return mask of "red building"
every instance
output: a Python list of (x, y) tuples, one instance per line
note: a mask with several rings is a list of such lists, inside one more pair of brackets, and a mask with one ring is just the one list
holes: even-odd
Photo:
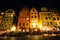
[(23, 7), (19, 13), (18, 20), (18, 29), (28, 29), (29, 27), (29, 9), (27, 7)]

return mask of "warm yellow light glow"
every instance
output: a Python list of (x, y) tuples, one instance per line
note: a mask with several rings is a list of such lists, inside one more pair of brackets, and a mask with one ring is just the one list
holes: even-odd
[(40, 26), (40, 30), (43, 30), (43, 27), (41, 23)]
[(10, 16), (13, 17), (13, 15)]
[(34, 23), (32, 24), (35, 29), (36, 27), (36, 23)]
[(12, 26), (11, 31), (16, 31), (16, 27), (14, 26)]
[(3, 15), (5, 13), (2, 12), (1, 14)]

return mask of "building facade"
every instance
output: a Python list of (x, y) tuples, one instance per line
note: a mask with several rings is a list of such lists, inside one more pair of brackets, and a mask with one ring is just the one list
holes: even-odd
[(21, 29), (29, 29), (30, 25), (29, 27), (30, 23), (29, 13), (29, 9), (27, 7), (23, 7), (19, 13), (18, 20), (18, 27), (16, 28)]
[(13, 21), (15, 13), (15, 11), (11, 9), (7, 9), (9, 10), (6, 10), (3, 17), (3, 21), (1, 25), (2, 25), (2, 29), (5, 30), (10, 30), (13, 25)]
[(38, 29), (38, 12), (33, 6), (30, 11), (30, 29), (37, 31), (34, 29)]

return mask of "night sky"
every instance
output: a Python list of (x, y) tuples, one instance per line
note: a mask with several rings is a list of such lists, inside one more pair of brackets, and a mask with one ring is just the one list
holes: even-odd
[(3, 11), (7, 9), (14, 9), (16, 11), (16, 15), (18, 15), (19, 9), (20, 11), (22, 7), (25, 6), (27, 6), (30, 10), (33, 6), (34, 7), (38, 10), (40, 10), (41, 7), (48, 7), (46, 8), (51, 9), (55, 8), (59, 10), (60, 10), (60, 1), (58, 0), (29, 0), (31, 1), (27, 0), (3, 0), (5, 1), (1, 0), (0, 1), (0, 11)]

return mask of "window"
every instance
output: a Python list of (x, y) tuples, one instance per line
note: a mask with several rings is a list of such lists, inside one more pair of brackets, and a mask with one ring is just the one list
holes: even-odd
[(37, 16), (34, 17), (37, 18)]
[(31, 14), (33, 14), (32, 12)]
[(33, 18), (33, 16), (30, 17)]
[(54, 23), (50, 22), (51, 25)]
[(1, 21), (1, 17), (0, 19)]
[(4, 20), (5, 22), (5, 19)]
[(21, 23), (19, 23), (19, 26), (21, 26)]
[(10, 16), (13, 17), (13, 15)]
[(49, 13), (48, 15), (50, 15)]
[(25, 23), (23, 23), (23, 26), (25, 26)]
[(28, 13), (27, 16), (29, 15)]
[(55, 18), (52, 19), (57, 20)]
[(51, 17), (48, 18), (51, 19)]
[(7, 26), (6, 24), (5, 27)]
[(29, 18), (26, 18), (26, 20), (29, 20)]
[(59, 20), (59, 18), (56, 19)]
[(7, 11), (7, 13), (12, 13), (14, 11)]
[(47, 16), (46, 19), (48, 19)]
[(27, 25), (28, 27), (28, 22)]
[(35, 11), (34, 8), (33, 11)]
[(35, 14), (36, 14), (36, 13), (35, 12)]
[(8, 22), (8, 19), (7, 20)]

